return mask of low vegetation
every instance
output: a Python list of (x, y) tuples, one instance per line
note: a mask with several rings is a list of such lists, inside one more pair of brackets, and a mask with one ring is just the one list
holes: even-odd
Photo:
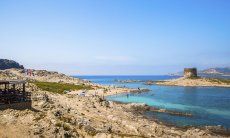
[(36, 81), (38, 82), (31, 82), (33, 83), (39, 88), (45, 91), (53, 92), (56, 93), (63, 94), (66, 92), (64, 91), (79, 90), (88, 90), (92, 89), (92, 87), (88, 85), (80, 84), (82, 85), (77, 85), (64, 83), (48, 82), (40, 82)]
[(191, 77), (186, 78), (188, 79), (201, 79), (201, 77), (199, 76), (195, 76)]
[(215, 78), (209, 78), (209, 81), (219, 83), (219, 84), (224, 83), (230, 85), (230, 79), (223, 79), (217, 78), (219, 79)]

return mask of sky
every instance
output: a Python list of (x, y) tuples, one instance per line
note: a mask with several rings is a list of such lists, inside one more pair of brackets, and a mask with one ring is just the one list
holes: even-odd
[(225, 67), (230, 66), (230, 0), (19, 0), (0, 0), (0, 58), (11, 59), (23, 64), (26, 68), (43, 69), (57, 71), (72, 75), (159, 75), (177, 72), (183, 70), (184, 67), (196, 67), (199, 69), (203, 69), (211, 67)]

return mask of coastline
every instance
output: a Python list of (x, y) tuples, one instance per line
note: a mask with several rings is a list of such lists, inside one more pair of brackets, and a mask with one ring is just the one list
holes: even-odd
[[(112, 101), (115, 103), (119, 105), (131, 106), (133, 107), (130, 107), (135, 109), (131, 111), (133, 114), (136, 114), (135, 108), (138, 108), (138, 113), (145, 119), (149, 120), (151, 122), (155, 122), (160, 125), (163, 125), (168, 127), (172, 127), (179, 130), (185, 131), (189, 129), (194, 129), (207, 130), (211, 131), (211, 132), (219, 135), (225, 137), (229, 137), (230, 135), (230, 129), (222, 127), (222, 126), (215, 125), (211, 126), (205, 125), (207, 126), (180, 126), (175, 124), (160, 120), (154, 117), (146, 115), (145, 112), (149, 111), (151, 112), (164, 113), (168, 114), (167, 111), (169, 110), (159, 111), (150, 109), (156, 107), (146, 105), (145, 103), (128, 103), (116, 101)], [(174, 112), (177, 113), (173, 115), (179, 116), (183, 116), (192, 117), (192, 113), (191, 115), (186, 115), (186, 113), (182, 114), (184, 113), (181, 114), (181, 112)], [(180, 115), (176, 114), (179, 113)], [(161, 110), (160, 108), (159, 110)]]
[[(114, 88), (108, 89), (108, 86), (103, 86), (91, 83), (56, 73), (52, 73), (47, 71), (34, 71), (36, 76), (26, 76), (19, 70), (9, 70), (0, 72), (0, 79), (24, 79), (34, 81), (42, 81), (46, 80), (57, 83), (69, 83), (77, 85), (82, 84), (87, 85), (91, 85), (95, 90), (90, 91), (86, 96), (77, 95), (76, 93), (72, 94), (58, 94), (42, 90), (32, 83), (27, 85), (27, 90), (32, 92), (32, 110), (17, 110), (9, 109), (0, 111), (0, 136), (7, 137), (24, 137), (28, 136), (33, 137), (37, 136), (42, 137), (46, 136), (49, 137), (61, 136), (84, 137), (120, 137), (124, 136), (131, 137), (204, 137), (202, 136), (208, 137), (225, 136), (221, 134), (215, 134), (209, 129), (202, 129), (195, 127), (184, 129), (174, 126), (168, 126), (162, 123), (145, 118), (141, 112), (144, 111), (142, 105), (132, 104), (119, 104), (103, 99), (100, 91), (103, 91), (104, 95), (109, 95), (133, 91), (133, 89), (126, 89), (126, 91), (122, 88)], [(92, 96), (96, 90), (99, 90), (97, 95)], [(2, 133), (6, 131), (11, 132), (17, 132), (17, 134), (13, 133)]]

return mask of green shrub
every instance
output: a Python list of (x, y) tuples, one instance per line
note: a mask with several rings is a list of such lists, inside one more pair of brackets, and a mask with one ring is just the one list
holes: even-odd
[(65, 123), (63, 123), (63, 128), (65, 131), (69, 131), (71, 129), (69, 125)]
[(58, 122), (54, 125), (57, 127), (62, 127), (62, 123), (60, 122)]
[(64, 127), (62, 128), (66, 131), (69, 131), (71, 129), (69, 125), (63, 122), (58, 122), (54, 125), (57, 127)]
[(34, 84), (39, 88), (45, 91), (53, 92), (55, 93), (64, 94), (64, 91), (79, 90), (84, 89), (88, 90), (92, 89), (92, 87), (88, 85), (82, 85), (84, 84), (78, 85), (64, 83), (48, 82), (40, 82), (36, 81), (38, 82), (30, 82)]

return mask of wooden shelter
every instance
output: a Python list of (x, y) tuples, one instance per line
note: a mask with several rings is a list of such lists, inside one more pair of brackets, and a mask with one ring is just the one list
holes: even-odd
[(26, 108), (29, 106), (27, 105), (31, 106), (31, 95), (28, 91), (27, 93), (25, 87), (26, 81), (20, 80), (0, 80), (0, 109), (11, 108), (21, 109)]

